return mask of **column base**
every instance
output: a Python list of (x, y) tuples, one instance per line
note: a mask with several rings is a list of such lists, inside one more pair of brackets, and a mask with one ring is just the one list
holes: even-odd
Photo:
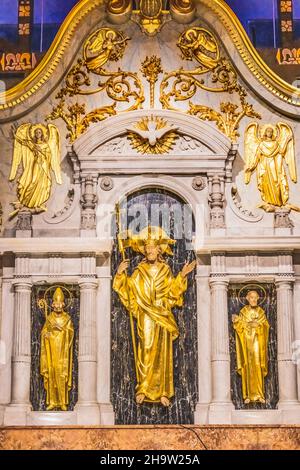
[(100, 412), (100, 421), (101, 425), (114, 425), (115, 421), (115, 416), (112, 405), (108, 403), (101, 403), (103, 404), (99, 404)]
[(299, 424), (300, 422), (300, 402), (297, 400), (289, 401), (283, 401), (278, 403), (278, 409), (281, 413), (281, 423), (284, 424)]
[(77, 424), (80, 425), (100, 425), (100, 413), (99, 406), (96, 402), (92, 404), (77, 404), (75, 407), (74, 411), (76, 411), (77, 415)]
[(194, 424), (208, 424), (209, 420), (209, 403), (198, 403), (197, 402), (196, 407), (194, 414)]
[(3, 422), (4, 426), (26, 426), (27, 424), (27, 419), (28, 415), (31, 411), (31, 406), (29, 405), (17, 404), (11, 404), (6, 407), (4, 413), (4, 418)]
[(299, 408), (300, 410), (300, 402), (297, 400), (282, 400), (284, 401), (279, 401), (277, 407), (278, 410), (290, 410)]
[(216, 403), (212, 403), (209, 407), (208, 422), (208, 424), (231, 424), (232, 417), (231, 416), (232, 412), (234, 409), (234, 405), (230, 402), (225, 402), (221, 403), (220, 402)]

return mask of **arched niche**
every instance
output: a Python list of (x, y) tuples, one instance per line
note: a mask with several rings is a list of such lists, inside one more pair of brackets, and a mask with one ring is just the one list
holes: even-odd
[[(189, 276), (187, 292), (185, 294), (184, 307), (172, 309), (180, 331), (180, 337), (173, 342), (174, 378), (175, 395), (169, 408), (165, 408), (159, 404), (146, 403), (138, 406), (135, 401), (135, 388), (136, 384), (133, 349), (130, 328), (130, 322), (128, 313), (121, 303), (117, 294), (112, 291), (111, 310), (111, 400), (115, 412), (115, 424), (193, 424), (195, 407), (198, 395), (197, 338), (197, 299), (195, 277), (195, 272)], [(150, 214), (151, 206), (163, 204), (169, 208), (176, 206), (184, 211), (184, 207), (191, 208), (182, 197), (175, 193), (162, 188), (149, 187), (130, 193), (127, 198), (120, 201), (121, 208), (127, 207), (129, 214), (129, 223), (132, 217), (130, 210), (135, 204), (145, 207)], [(186, 261), (192, 261), (195, 257), (191, 244), (194, 228), (193, 215), (190, 211), (192, 224), (187, 231), (182, 217), (184, 237), (177, 239), (173, 251), (173, 256), (168, 256), (164, 259), (170, 266), (174, 275), (178, 274)], [(129, 272), (130, 276), (143, 257), (129, 249), (125, 255), (131, 260)], [(112, 255), (112, 277), (115, 276), (121, 257), (115, 240)], [(170, 235), (173, 239), (178, 233), (178, 214), (175, 228), (175, 217), (171, 209), (170, 224)], [(162, 218), (158, 222), (162, 225)], [(141, 225), (138, 229), (145, 228)]]

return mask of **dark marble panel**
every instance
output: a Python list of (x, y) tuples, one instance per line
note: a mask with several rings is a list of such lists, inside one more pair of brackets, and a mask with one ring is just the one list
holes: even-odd
[[(39, 308), (38, 303), (39, 299), (43, 299), (46, 291), (51, 285), (45, 285), (41, 286), (34, 286), (32, 293), (32, 306), (31, 329), (31, 372), (30, 397), (33, 411), (46, 411), (46, 393), (44, 388), (43, 379), (40, 373), (40, 366), (41, 332), (45, 322), (45, 316), (44, 311)], [(73, 410), (77, 402), (78, 390), (78, 351), (79, 329), (79, 319), (80, 293), (78, 285), (67, 285), (62, 283), (59, 285), (65, 287), (72, 293), (72, 298), (71, 305), (67, 308), (65, 308), (66, 312), (70, 315), (72, 320), (74, 329), (73, 356), (73, 382), (69, 397), (70, 401), (68, 408), (69, 411)], [(48, 305), (50, 306), (56, 284), (50, 290), (46, 296)], [(66, 306), (69, 302), (69, 298), (65, 297)], [(66, 297), (66, 291), (64, 293)]]
[[(232, 314), (238, 314), (243, 306), (238, 297), (238, 293), (242, 287), (248, 284), (252, 285), (255, 283), (251, 282), (246, 284), (234, 284), (230, 285), (228, 294), (229, 310), (229, 324), (230, 346), (231, 368), (231, 396), (236, 409), (275, 409), (279, 400), (278, 381), (277, 358), (277, 311), (276, 288), (274, 284), (256, 282), (262, 285), (266, 292), (266, 297), (261, 306), (265, 311), (270, 326), (268, 350), (269, 363), (268, 364), (268, 374), (265, 379), (265, 392), (266, 404), (256, 403), (244, 404), (242, 396), (242, 383), (240, 375), (237, 373), (236, 354), (235, 332), (233, 328), (232, 319)], [(264, 295), (263, 289), (256, 288), (262, 299)], [(241, 298), (246, 304), (247, 302)]]
[[(184, 307), (180, 309), (173, 309), (180, 331), (180, 336), (174, 343), (174, 376), (175, 396), (170, 407), (166, 409), (160, 405), (148, 403), (141, 405), (135, 405), (135, 390), (136, 382), (129, 316), (125, 308), (121, 305), (118, 295), (113, 291), (112, 296), (112, 337), (111, 380), (112, 398), (116, 419), (116, 424), (192, 424), (194, 407), (197, 400), (197, 321), (196, 287), (195, 277), (195, 272), (189, 276), (189, 286), (185, 296)], [(166, 204), (169, 208), (175, 204), (183, 204), (181, 200), (175, 195), (162, 190), (152, 189), (136, 193), (127, 200), (128, 209), (137, 203), (147, 207), (150, 216), (150, 206), (154, 204)], [(194, 255), (190, 243), (193, 232), (193, 227), (185, 227), (182, 218), (179, 222), (183, 225), (183, 230), (187, 238), (178, 240), (173, 250), (174, 256), (168, 256), (166, 259), (175, 275), (181, 270), (185, 262), (194, 260)], [(131, 266), (129, 272), (131, 274), (143, 257), (130, 250), (126, 251), (131, 260)], [(112, 260), (112, 275), (114, 276), (121, 259), (115, 243)], [(174, 223), (174, 214), (170, 216), (170, 233), (172, 238), (181, 227)], [(145, 225), (145, 221), (137, 228), (141, 231)], [(129, 215), (128, 222), (131, 220)]]

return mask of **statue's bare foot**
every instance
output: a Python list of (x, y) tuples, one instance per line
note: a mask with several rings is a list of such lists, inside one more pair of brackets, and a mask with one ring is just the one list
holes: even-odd
[(142, 404), (144, 402), (145, 398), (145, 394), (140, 394), (136, 395), (136, 400), (137, 404)]
[(62, 411), (67, 411), (67, 406), (66, 405), (62, 405), (61, 408)]
[(161, 397), (161, 401), (160, 399), (162, 405), (166, 407), (168, 407), (170, 404), (170, 400), (166, 397), (162, 396), (164, 397)]
[(244, 400), (245, 405), (246, 404), (249, 404), (250, 403), (250, 399), (248, 398)]
[(54, 405), (49, 405), (46, 410), (49, 411), (53, 410), (55, 407)]
[(267, 403), (266, 402), (265, 399), (261, 398), (259, 398), (259, 402), (263, 404)]

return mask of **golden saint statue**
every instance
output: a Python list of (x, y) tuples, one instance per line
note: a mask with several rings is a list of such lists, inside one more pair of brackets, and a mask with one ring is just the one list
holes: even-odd
[(12, 215), (15, 215), (18, 211), (24, 207), (38, 211), (46, 211), (45, 202), (49, 199), (52, 185), (51, 169), (54, 173), (58, 184), (62, 184), (60, 162), (60, 139), (58, 129), (52, 124), (45, 126), (41, 124), (34, 125), (28, 124), (23, 124), (17, 130), (15, 136), (14, 153), (11, 171), (9, 179), (13, 181), (16, 177), (18, 169), (22, 161), (23, 172), (18, 181), (18, 187), (17, 191), (18, 197), (18, 202), (14, 203), (16, 210)]
[(293, 132), (289, 125), (280, 122), (275, 126), (268, 124), (260, 128), (256, 122), (249, 125), (246, 131), (245, 144), (245, 158), (246, 162), (245, 175), (245, 182), (247, 185), (250, 181), (251, 175), (256, 169), (258, 188), (264, 203), (259, 206), (268, 212), (274, 212), (276, 208), (285, 206), (294, 210), (300, 210), (295, 206), (291, 205), (287, 205), (289, 198), (289, 188), (285, 163), (289, 169), (291, 180), (296, 184), (297, 178)]
[(46, 399), (47, 411), (57, 408), (66, 411), (69, 400), (69, 392), (72, 386), (73, 343), (74, 335), (74, 328), (70, 316), (64, 310), (64, 295), (61, 288), (57, 288), (54, 294), (52, 306), (53, 310), (47, 318), (41, 334), (41, 345), (40, 372), (44, 379), (44, 386), (47, 393)]
[(248, 292), (246, 298), (249, 304), (242, 308), (238, 316), (234, 314), (232, 318), (236, 336), (237, 370), (242, 379), (242, 391), (244, 403), (257, 402), (265, 403), (264, 383), (264, 379), (268, 373), (268, 346), (269, 324), (264, 311), (258, 304), (259, 298), (259, 294), (254, 290)]
[[(164, 406), (169, 406), (170, 400), (174, 395), (173, 372), (173, 342), (179, 335), (178, 327), (172, 312), (173, 307), (183, 305), (183, 295), (187, 288), (187, 276), (196, 267), (196, 261), (185, 265), (180, 273), (174, 277), (169, 266), (162, 257), (165, 253), (172, 255), (170, 246), (176, 242), (169, 238), (160, 227), (145, 227), (137, 237), (132, 237), (125, 243), (134, 250), (144, 255), (143, 259), (130, 277), (125, 273), (131, 261), (124, 259), (121, 263), (114, 279), (113, 288), (119, 295), (121, 301), (132, 317), (136, 319), (138, 335), (138, 345), (136, 349), (134, 336), (133, 341), (137, 379), (136, 394), (136, 401), (139, 405), (145, 402), (160, 403)], [(134, 329), (132, 324), (132, 334), (134, 335)]]

